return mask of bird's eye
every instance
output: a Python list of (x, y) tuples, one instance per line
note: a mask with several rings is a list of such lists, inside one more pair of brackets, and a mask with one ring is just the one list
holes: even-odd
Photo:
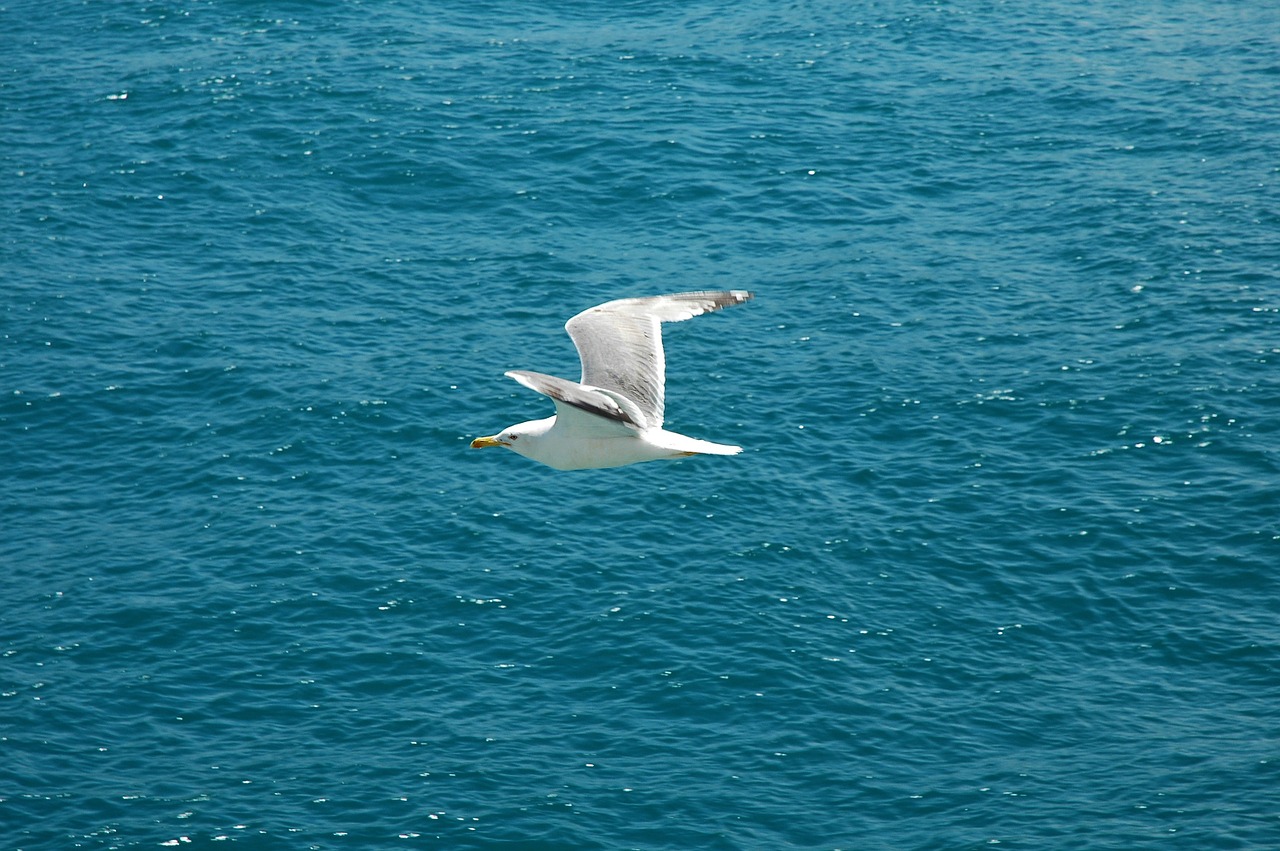
[(511, 434), (513, 435), (509, 435), (509, 440), (514, 441), (518, 439), (519, 435)]

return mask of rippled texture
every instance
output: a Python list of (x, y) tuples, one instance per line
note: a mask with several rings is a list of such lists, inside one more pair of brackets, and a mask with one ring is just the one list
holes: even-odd
[[(187, 846), (845, 849), (1280, 847), (1280, 464), (1279, 15), (1269, 4), (929, 3), (509, 3), (23, 3), (0, 9), (0, 272), (0, 524), (0, 816), (6, 848), (39, 849)], [(605, 298), (722, 286), (756, 290), (751, 305), (669, 329), (668, 422), (677, 431), (748, 447), (744, 455), (560, 475), (505, 452), (467, 450), (468, 439), (550, 411), (546, 401), (502, 378), (511, 367), (575, 375), (564, 319)]]

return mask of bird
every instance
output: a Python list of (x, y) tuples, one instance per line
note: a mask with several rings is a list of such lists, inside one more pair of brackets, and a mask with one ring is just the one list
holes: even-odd
[(579, 382), (527, 370), (508, 370), (504, 375), (553, 400), (556, 415), (513, 425), (492, 436), (474, 439), (471, 448), (504, 447), (532, 460), (558, 470), (614, 468), (653, 460), (682, 458), (697, 455), (737, 455), (743, 448), (697, 439), (664, 429), (665, 361), (661, 332), (662, 323), (682, 321), (751, 300), (754, 293), (741, 290), (688, 292), (612, 300), (580, 312), (564, 325), (578, 352), (583, 370)]

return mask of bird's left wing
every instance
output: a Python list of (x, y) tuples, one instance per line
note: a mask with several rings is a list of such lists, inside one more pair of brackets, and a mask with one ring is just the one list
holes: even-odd
[(513, 370), (504, 374), (532, 390), (578, 410), (635, 429), (642, 429), (645, 425), (643, 416), (632, 401), (621, 395), (602, 388), (594, 388), (553, 376), (531, 371)]

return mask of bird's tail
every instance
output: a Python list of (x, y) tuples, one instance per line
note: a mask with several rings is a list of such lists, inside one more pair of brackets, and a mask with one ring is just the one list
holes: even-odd
[(683, 455), (692, 454), (735, 455), (742, 452), (742, 446), (719, 444), (686, 436), (678, 433), (662, 430), (659, 434), (649, 439), (672, 451)]

